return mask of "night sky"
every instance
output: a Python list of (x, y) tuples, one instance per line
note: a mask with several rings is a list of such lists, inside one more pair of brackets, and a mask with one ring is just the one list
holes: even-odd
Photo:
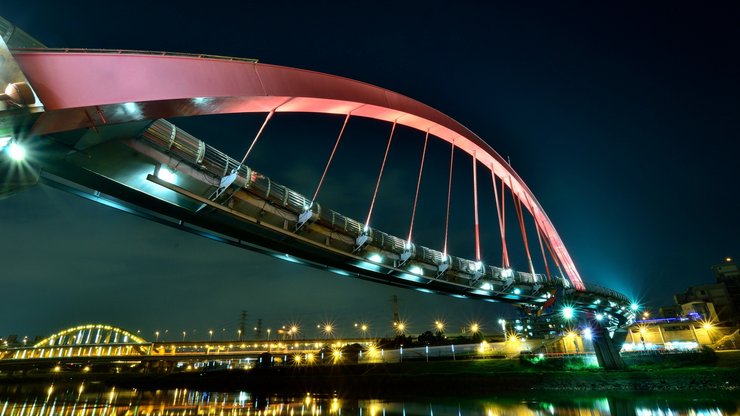
[[(740, 52), (740, 2), (715, 2), (709, 7), (696, 2), (631, 3), (511, 2), (421, 2), (409, 5), (366, 2), (362, 9), (345, 2), (258, 2), (233, 8), (204, 3), (166, 7), (154, 2), (9, 2), (4, 2), (0, 14), (50, 47), (158, 50), (259, 58), (262, 62), (326, 72), (367, 82), (411, 96), (455, 118), (508, 158), (552, 219), (585, 280), (617, 289), (655, 307), (672, 302), (672, 295), (691, 285), (713, 281), (709, 266), (740, 254)], [(368, 321), (375, 336), (391, 332), (391, 295), (399, 296), (401, 313), (413, 333), (430, 329), (435, 319), (444, 319), (452, 333), (474, 319), (493, 332), (498, 318), (516, 316), (512, 307), (426, 294), (373, 284), (287, 263), (184, 233), (47, 187), (37, 187), (0, 201), (0, 261), (0, 334), (43, 335), (83, 322), (107, 322), (153, 337), (154, 330), (168, 331), (168, 338), (206, 338), (210, 328), (220, 337), (234, 336), (242, 309), (248, 310), (248, 328), (262, 317), (265, 330), (297, 321), (306, 337), (314, 336), (317, 322), (333, 321), (343, 335), (353, 335), (352, 322)], [(343, 118), (280, 114), (271, 122), (247, 163), (271, 177), (309, 196), (313, 192)], [(390, 128), (389, 124), (352, 119), (318, 201), (357, 220), (364, 219)], [(406, 235), (424, 134), (400, 128), (391, 151), (373, 226), (402, 237)], [(450, 147), (436, 140), (430, 144), (415, 241), (441, 249)], [(233, 115), (171, 120), (198, 137), (240, 159), (265, 116)], [(456, 155), (450, 252), (473, 259), (470, 157)], [(490, 183), (479, 178), (483, 259), (494, 265), (501, 260)], [(522, 258), (514, 257), (516, 269), (527, 270)]]

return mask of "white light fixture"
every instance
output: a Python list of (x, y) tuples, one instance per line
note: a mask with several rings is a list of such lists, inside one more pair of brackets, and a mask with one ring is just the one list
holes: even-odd
[(26, 156), (26, 152), (25, 148), (16, 142), (15, 141), (11, 141), (6, 150), (10, 158), (16, 161), (20, 161), (24, 160)]
[(381, 263), (383, 259), (384, 258), (380, 255), (376, 253), (372, 253), (368, 258), (369, 261), (376, 263)]
[(418, 275), (423, 275), (423, 271), (421, 267), (417, 266), (412, 266), (409, 270), (409, 272)]
[(159, 169), (157, 173), (157, 177), (162, 180), (170, 183), (174, 183), (176, 180), (176, 174), (164, 166)]

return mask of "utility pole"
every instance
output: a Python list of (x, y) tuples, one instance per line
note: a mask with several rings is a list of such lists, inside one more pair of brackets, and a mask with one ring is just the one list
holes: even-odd
[(247, 317), (248, 315), (246, 310), (242, 310), (240, 316), (239, 332), (237, 333), (239, 334), (238, 341), (242, 341), (244, 336), (246, 335), (245, 329)]
[(394, 294), (391, 299), (392, 303), (393, 321), (394, 326), (396, 326), (401, 322), (400, 318), (398, 302), (398, 297)]

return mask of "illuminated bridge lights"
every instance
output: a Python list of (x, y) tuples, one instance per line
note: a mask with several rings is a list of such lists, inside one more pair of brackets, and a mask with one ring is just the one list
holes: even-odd
[(0, 149), (4, 151), (12, 160), (19, 162), (23, 161), (26, 158), (27, 152), (24, 146), (20, 144), (16, 141), (9, 137), (0, 138)]

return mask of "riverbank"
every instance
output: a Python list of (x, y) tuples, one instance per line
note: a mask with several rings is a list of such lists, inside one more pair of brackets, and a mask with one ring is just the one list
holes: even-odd
[(394, 364), (315, 366), (258, 368), (246, 371), (228, 370), (213, 372), (187, 372), (163, 375), (129, 374), (80, 374), (34, 375), (0, 378), (0, 383), (15, 383), (52, 382), (57, 383), (94, 382), (109, 386), (147, 390), (178, 388), (213, 391), (230, 391), (243, 390), (264, 394), (290, 394), (311, 393), (359, 396), (448, 395), (468, 395), (566, 391), (571, 392), (599, 392), (620, 393), (703, 391), (737, 393), (740, 389), (740, 352), (721, 352), (709, 362), (697, 363), (696, 357), (650, 362), (646, 360), (623, 371), (606, 371), (598, 369), (563, 370), (536, 366), (515, 360), (492, 359), (463, 361), (409, 362)]

